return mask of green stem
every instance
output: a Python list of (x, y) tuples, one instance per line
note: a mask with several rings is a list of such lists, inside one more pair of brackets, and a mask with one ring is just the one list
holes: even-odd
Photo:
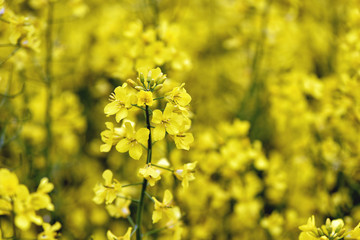
[(127, 217), (127, 219), (132, 227), (135, 228), (135, 222), (134, 224), (133, 220), (129, 214)]
[(51, 113), (50, 115), (52, 99), (53, 98), (52, 93), (52, 73), (53, 51), (53, 38), (52, 34), (53, 18), (53, 2), (50, 1), (48, 8), (47, 24), (46, 35), (46, 51), (45, 74), (45, 78), (47, 86), (47, 90), (46, 113), (46, 121), (45, 125), (47, 130), (47, 145), (44, 150), (44, 154), (46, 162), (46, 168), (47, 174), (49, 177), (51, 170), (50, 155), (50, 151), (52, 143), (51, 122)]
[[(136, 238), (137, 240), (141, 240), (142, 239), (141, 230), (141, 226), (142, 216), (144, 205), (144, 198), (147, 186), (147, 179), (144, 178), (143, 181), (138, 208), (137, 210), (136, 227), (137, 225)], [(152, 141), (151, 134), (150, 115), (150, 110), (148, 105), (146, 105), (145, 110), (147, 128), (149, 131), (148, 145), (147, 152), (147, 159), (146, 163), (148, 164), (151, 163), (152, 153)]]
[(145, 192), (146, 196), (153, 202), (155, 202), (151, 195), (146, 191)]
[(22, 47), (19, 46), (15, 48), (1, 63), (0, 61), (0, 66), (1, 66), (7, 62), (11, 57), (15, 55), (15, 53)]
[(131, 186), (140, 185), (143, 183), (141, 182), (137, 183), (126, 184), (121, 186), (122, 188)]
[(15, 240), (19, 239), (17, 237), (16, 231), (15, 216), (14, 205), (14, 201), (11, 197), (12, 212), (11, 210), (12, 220), (13, 235), (13, 239)]
[(150, 231), (145, 234), (146, 235), (151, 235), (156, 233), (167, 229), (169, 227), (163, 227), (161, 228), (155, 229)]
[(10, 43), (6, 43), (4, 44), (0, 44), (0, 47), (15, 47), (18, 46)]
[(144, 111), (146, 111), (146, 109), (142, 107), (137, 105), (138, 104), (132, 104), (132, 106), (136, 107)]
[(131, 200), (133, 202), (139, 203), (139, 200), (133, 199), (125, 196), (117, 195), (118, 198), (126, 199), (127, 200)]
[(161, 169), (167, 170), (168, 171), (173, 172), (175, 171), (169, 168), (163, 167), (155, 164), (151, 164), (151, 165)]
[(165, 98), (163, 97), (159, 97), (152, 99), (155, 101), (156, 100), (160, 100)]

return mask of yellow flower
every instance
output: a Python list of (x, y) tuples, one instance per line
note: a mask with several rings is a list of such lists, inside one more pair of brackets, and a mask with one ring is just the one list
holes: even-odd
[(25, 185), (19, 185), (18, 190), (16, 194), (16, 199), (15, 197), (14, 202), (15, 222), (16, 226), (22, 230), (28, 230), (30, 227), (32, 222), (38, 225), (40, 225), (43, 223), (43, 219), (35, 213), (35, 209), (32, 204), (32, 200), (29, 191)]
[(173, 201), (173, 197), (170, 191), (169, 190), (165, 190), (163, 201), (164, 202), (160, 202), (154, 197), (153, 196), (154, 203), (155, 201), (154, 209), (152, 217), (153, 223), (157, 223), (161, 218), (162, 220), (163, 214), (167, 214), (171, 213), (171, 210), (169, 210), (173, 207), (172, 205)]
[(108, 152), (110, 151), (112, 146), (117, 144), (121, 139), (125, 137), (125, 129), (124, 127), (118, 128), (114, 128), (114, 126), (112, 122), (106, 122), (105, 124), (108, 129), (101, 132), (101, 138), (104, 143), (100, 147), (100, 151), (103, 152)]
[(59, 231), (61, 227), (61, 224), (58, 222), (57, 222), (53, 225), (48, 224), (50, 223), (43, 223), (42, 226), (44, 230), (44, 231), (39, 234), (37, 239), (40, 240), (55, 240), (59, 238), (57, 231)]
[(130, 240), (132, 229), (133, 228), (129, 227), (125, 235), (123, 236), (118, 236), (118, 237), (113, 234), (109, 229), (107, 232), (107, 239), (110, 240)]
[(187, 188), (189, 184), (188, 182), (193, 180), (195, 179), (194, 172), (195, 172), (194, 170), (196, 166), (197, 162), (192, 162), (194, 163), (189, 163), (184, 165), (182, 168), (178, 168), (174, 170), (174, 174), (178, 179), (182, 181), (182, 186), (185, 188)]
[(360, 240), (360, 222), (354, 229), (349, 232), (345, 238), (345, 239), (354, 240)]
[(54, 187), (54, 186), (51, 182), (50, 184), (48, 178), (44, 178), (42, 179), (41, 179), (40, 183), (36, 192), (30, 194), (30, 201), (32, 206), (35, 210), (46, 209), (50, 211), (54, 211), (54, 206), (51, 202), (51, 197), (47, 194), (52, 191)]
[(155, 168), (150, 165), (152, 164), (146, 164), (144, 168), (140, 168), (138, 174), (139, 176), (143, 177), (149, 181), (150, 186), (154, 186), (156, 182), (157, 181), (161, 179), (161, 175), (160, 177), (161, 172), (160, 170)]
[(146, 105), (151, 106), (152, 106), (153, 102), (153, 96), (151, 91), (145, 91), (141, 90), (138, 94), (138, 96), (137, 94), (138, 100), (137, 105), (140, 106)]
[(117, 194), (121, 192), (121, 186), (119, 182), (115, 179), (113, 179), (113, 173), (109, 170), (105, 170), (102, 175), (106, 183), (102, 184), (97, 184), (94, 188), (95, 196), (92, 200), (97, 204), (101, 204), (105, 201), (106, 204), (111, 204), (115, 199), (117, 195)]
[(306, 225), (302, 225), (298, 228), (302, 231), (305, 232), (312, 231), (316, 231), (315, 221), (315, 217), (313, 214), (308, 220)]
[(135, 132), (134, 127), (128, 122), (125, 123), (126, 132), (126, 136), (124, 139), (120, 140), (116, 146), (117, 151), (121, 152), (122, 153), (129, 151), (129, 153), (130, 157), (136, 160), (138, 160), (141, 156), (143, 151), (142, 148), (141, 144), (146, 147), (147, 147), (147, 143), (149, 135), (149, 130), (145, 128), (142, 128)]
[(110, 99), (111, 103), (107, 104), (104, 109), (104, 113), (108, 116), (116, 114), (116, 121), (118, 122), (128, 116), (128, 110), (132, 107), (131, 103), (132, 99), (132, 97), (128, 92), (126, 83), (125, 83), (120, 87), (115, 88), (114, 93), (110, 94)]
[(165, 108), (164, 112), (163, 113), (159, 110), (154, 110), (153, 112), (152, 121), (155, 125), (155, 127), (153, 130), (153, 137), (154, 141), (158, 141), (164, 138), (165, 136), (165, 132), (167, 132), (171, 135), (176, 135), (179, 131), (180, 126), (183, 121), (183, 117), (173, 112), (174, 108), (174, 106), (170, 103), (168, 103)]
[(300, 234), (299, 239), (302, 240), (313, 240), (318, 239), (325, 240), (329, 239), (336, 240), (342, 239), (345, 235), (346, 228), (345, 230), (344, 225), (344, 223), (342, 219), (336, 219), (331, 221), (329, 218), (326, 220), (326, 224), (321, 226), (320, 228), (316, 228), (315, 223), (315, 219), (313, 215), (308, 221), (306, 225), (303, 225), (298, 228), (304, 232)]
[(177, 148), (180, 149), (188, 150), (190, 149), (190, 145), (194, 140), (192, 133), (177, 133), (179, 134), (175, 134), (173, 137)]
[[(139, 75), (137, 79), (140, 84), (146, 86), (144, 87), (146, 88), (142, 87), (144, 90), (148, 90), (156, 86), (157, 85), (162, 84), (166, 79), (166, 75), (163, 74), (160, 68), (152, 69), (148, 70), (145, 68), (140, 68), (138, 69)], [(146, 80), (145, 77), (145, 76), (147, 76)]]
[(107, 205), (106, 208), (110, 215), (111, 216), (117, 218), (123, 217), (125, 218), (130, 215), (129, 205), (131, 204), (131, 200), (127, 200), (122, 198), (118, 198), (115, 200), (115, 204)]
[(172, 92), (167, 93), (167, 99), (175, 105), (179, 105), (181, 107), (186, 107), (191, 101), (191, 96), (187, 93), (185, 89), (183, 88), (185, 84), (184, 83), (180, 85), (182, 86), (176, 87), (171, 91)]
[(12, 209), (12, 205), (9, 198), (5, 199), (0, 198), (0, 215), (10, 215)]
[(7, 169), (4, 168), (0, 169), (0, 196), (11, 196), (15, 194), (16, 193), (19, 186), (19, 182), (17, 177), (15, 173), (10, 172), (8, 169)]

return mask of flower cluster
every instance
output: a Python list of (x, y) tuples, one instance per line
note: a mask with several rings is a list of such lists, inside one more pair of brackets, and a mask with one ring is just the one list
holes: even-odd
[[(172, 193), (168, 190), (165, 191), (163, 202), (159, 202), (155, 197), (151, 197), (146, 191), (148, 183), (152, 188), (160, 181), (164, 170), (171, 172), (177, 179), (181, 180), (184, 188), (188, 187), (190, 181), (195, 179), (194, 174), (196, 163), (189, 163), (175, 169), (171, 169), (167, 161), (160, 161), (156, 164), (152, 163), (152, 153), (154, 144), (163, 140), (173, 140), (177, 149), (189, 150), (190, 146), (194, 140), (192, 133), (188, 132), (191, 126), (189, 107), (191, 98), (185, 89), (183, 84), (167, 92), (161, 91), (167, 76), (161, 72), (160, 68), (148, 70), (140, 70), (136, 81), (129, 79), (121, 86), (117, 87), (110, 96), (110, 102), (104, 107), (104, 113), (108, 116), (115, 115), (116, 124), (120, 123), (120, 127), (115, 127), (113, 122), (105, 122), (108, 129), (101, 133), (101, 137), (104, 143), (100, 147), (101, 152), (109, 152), (113, 145), (119, 153), (129, 152), (131, 159), (139, 160), (143, 154), (144, 149), (147, 153), (145, 166), (139, 169), (137, 175), (143, 179), (139, 201), (134, 199), (123, 188), (138, 184), (125, 184), (121, 185), (119, 181), (113, 178), (112, 170), (104, 170), (103, 177), (106, 183), (96, 185), (94, 189), (95, 195), (94, 202), (98, 204), (106, 203), (106, 208), (111, 216), (127, 218), (132, 225), (122, 238), (126, 239), (130, 238), (130, 232), (136, 233), (137, 239), (141, 239), (142, 217), (145, 194), (155, 203), (152, 218), (154, 224), (162, 220), (165, 224), (165, 228), (169, 228), (174, 232), (174, 236), (178, 236), (181, 231), (181, 216), (180, 208), (174, 205)], [(128, 118), (135, 115), (140, 111), (144, 111), (146, 128), (135, 129), (135, 123)], [(136, 211), (136, 225), (132, 219), (129, 207), (131, 201), (139, 202)], [(164, 110), (150, 108), (163, 105), (157, 101), (166, 100)], [(118, 238), (110, 230), (107, 235), (109, 240)]]
[(343, 219), (336, 219), (331, 221), (328, 217), (326, 220), (326, 223), (320, 227), (316, 227), (315, 223), (315, 219), (314, 215), (309, 218), (307, 224), (299, 227), (302, 232), (299, 237), (299, 240), (356, 240), (360, 239), (360, 222), (354, 229), (350, 231), (346, 231), (345, 225)]
[[(52, 191), (54, 187), (52, 183), (49, 182), (47, 178), (42, 178), (36, 192), (30, 193), (28, 189), (25, 185), (19, 183), (17, 176), (12, 172), (5, 168), (0, 168), (0, 215), (5, 215), (12, 219), (14, 226), (22, 231), (26, 231), (30, 229), (32, 223), (43, 227), (44, 231), (38, 235), (38, 239), (57, 239), (58, 234), (56, 232), (60, 230), (61, 226), (59, 222), (57, 222), (52, 226), (48, 223), (44, 222), (43, 217), (36, 213), (40, 210), (45, 209), (49, 211), (53, 211), (54, 207), (48, 194)], [(12, 231), (13, 237), (16, 238), (17, 234), (17, 230), (13, 227)], [(5, 235), (10, 233), (9, 229), (3, 229)]]

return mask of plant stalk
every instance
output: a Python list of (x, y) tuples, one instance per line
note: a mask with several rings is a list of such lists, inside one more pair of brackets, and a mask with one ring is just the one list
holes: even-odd
[[(137, 240), (141, 240), (142, 239), (141, 228), (141, 224), (143, 211), (144, 205), (144, 199), (148, 181), (144, 178), (142, 185), (142, 189), (141, 191), (139, 203), (137, 211), (136, 226), (137, 226), (136, 237)], [(147, 152), (147, 159), (146, 164), (147, 164), (151, 163), (152, 155), (152, 141), (151, 134), (150, 115), (150, 111), (149, 106), (146, 105), (145, 110), (146, 121), (147, 129), (149, 130), (149, 134)]]
[(44, 155), (46, 163), (45, 162), (46, 169), (46, 173), (49, 177), (51, 172), (50, 152), (52, 144), (51, 121), (51, 105), (53, 96), (52, 95), (52, 79), (53, 75), (52, 71), (53, 53), (53, 38), (52, 34), (53, 20), (53, 13), (54, 7), (53, 2), (50, 1), (48, 7), (47, 25), (46, 34), (45, 39), (46, 37), (46, 51), (45, 74), (45, 82), (47, 86), (47, 90), (46, 113), (46, 122), (45, 124), (47, 132), (47, 145), (44, 150)]

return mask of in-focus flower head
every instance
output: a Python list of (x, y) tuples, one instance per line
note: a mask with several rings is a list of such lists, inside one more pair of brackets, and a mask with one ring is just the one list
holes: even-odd
[(174, 113), (174, 107), (171, 103), (167, 103), (167, 104), (163, 112), (157, 109), (153, 111), (152, 119), (152, 123), (156, 124), (153, 130), (153, 137), (154, 141), (158, 141), (164, 138), (166, 132), (171, 135), (175, 135), (175, 134), (179, 133), (180, 127), (180, 125), (184, 122), (184, 118), (180, 115), (176, 113)]
[(129, 151), (129, 153), (130, 157), (136, 160), (139, 160), (142, 155), (143, 151), (143, 146), (147, 148), (149, 134), (149, 130), (146, 128), (142, 128), (137, 131), (135, 131), (134, 127), (128, 122), (126, 122), (125, 125), (126, 130), (126, 134), (125, 138), (124, 138), (117, 143), (116, 147), (117, 151), (121, 152), (122, 153)]
[(141, 90), (142, 91), (138, 92), (137, 96), (138, 100), (137, 104), (138, 106), (142, 106), (146, 105), (148, 106), (152, 106), (153, 102), (153, 95), (151, 91), (147, 91)]
[(329, 240), (337, 240), (342, 239), (344, 238), (346, 229), (344, 227), (344, 223), (342, 219), (336, 219), (331, 221), (328, 217), (324, 226), (323, 224), (320, 228), (316, 228), (315, 223), (315, 217), (313, 216), (308, 219), (307, 225), (303, 225), (298, 228), (303, 231), (300, 235), (299, 239), (302, 240), (310, 240), (314, 239)]
[(142, 68), (138, 68), (139, 75), (137, 79), (139, 86), (135, 89), (142, 90), (148, 90), (152, 91), (156, 89), (163, 84), (166, 79), (166, 75), (162, 73), (161, 69), (160, 68), (152, 69)]
[(175, 87), (171, 92), (167, 93), (167, 100), (174, 104), (174, 105), (178, 105), (178, 106), (183, 108), (190, 104), (191, 100), (191, 97), (187, 92), (184, 87), (185, 84), (184, 83), (179, 86), (180, 87)]
[(114, 92), (110, 95), (109, 99), (112, 103), (107, 104), (104, 109), (104, 113), (108, 116), (112, 115), (116, 115), (116, 121), (119, 122), (128, 116), (128, 111), (132, 106), (132, 96), (129, 92), (127, 88), (127, 83), (122, 84), (124, 85), (115, 88)]

